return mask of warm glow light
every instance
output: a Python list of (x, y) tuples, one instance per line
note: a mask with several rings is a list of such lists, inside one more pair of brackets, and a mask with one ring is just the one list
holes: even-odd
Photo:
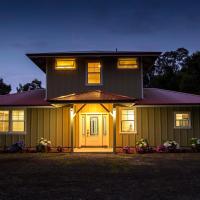
[(0, 132), (7, 132), (9, 129), (9, 111), (7, 110), (1, 110), (0, 113)]
[(24, 110), (13, 110), (12, 113), (12, 131), (15, 132), (24, 132), (25, 128), (24, 126), (25, 122), (24, 117)]
[(118, 68), (123, 69), (137, 69), (138, 67), (138, 63), (137, 58), (119, 58), (118, 61)]
[(189, 127), (191, 126), (190, 119), (190, 113), (176, 113), (175, 116), (175, 127), (180, 127), (178, 128), (185, 127)]
[(71, 58), (58, 58), (56, 59), (55, 68), (58, 70), (71, 70), (76, 69), (76, 64), (75, 59)]
[(90, 62), (92, 63), (88, 63), (88, 68), (87, 83), (90, 84), (100, 84), (101, 82), (101, 67), (100, 62)]

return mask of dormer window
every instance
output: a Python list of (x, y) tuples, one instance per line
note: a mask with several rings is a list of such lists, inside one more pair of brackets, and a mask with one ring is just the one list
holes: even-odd
[(118, 61), (118, 68), (121, 69), (137, 69), (138, 67), (138, 59), (134, 57), (135, 58), (119, 58)]
[(56, 70), (72, 70), (76, 69), (76, 62), (74, 58), (56, 58), (55, 67)]

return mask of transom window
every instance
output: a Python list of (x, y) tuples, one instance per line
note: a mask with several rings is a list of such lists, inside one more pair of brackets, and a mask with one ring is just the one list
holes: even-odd
[(0, 132), (7, 132), (9, 129), (9, 111), (7, 110), (1, 110), (0, 113)]
[(92, 86), (92, 84), (96, 85), (97, 84), (101, 84), (101, 66), (100, 62), (89, 62), (87, 68), (88, 66), (87, 71), (87, 84), (91, 84)]
[(15, 132), (23, 132), (24, 130), (24, 110), (13, 110), (12, 113), (12, 131)]
[(175, 128), (190, 128), (191, 126), (191, 119), (190, 112), (176, 112), (175, 115)]
[(121, 112), (121, 133), (129, 133), (134, 132), (136, 131), (135, 122), (135, 110), (131, 109), (122, 109)]
[(134, 57), (135, 58), (119, 58), (118, 61), (118, 68), (121, 69), (137, 69), (138, 67), (138, 59)]
[(74, 58), (56, 58), (55, 69), (58, 70), (72, 70), (76, 69), (76, 63)]

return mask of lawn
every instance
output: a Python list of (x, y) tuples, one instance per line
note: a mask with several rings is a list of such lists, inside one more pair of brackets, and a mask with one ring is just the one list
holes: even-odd
[(100, 200), (147, 199), (183, 199), (200, 199), (200, 153), (150, 154), (140, 155), (134, 154), (130, 155), (96, 154), (60, 154), (52, 153), (46, 154), (34, 153), (0, 154), (0, 200), (18, 199), (23, 200), (33, 199), (38, 200), (53, 199), (57, 200), (64, 199), (82, 200), (89, 199)]

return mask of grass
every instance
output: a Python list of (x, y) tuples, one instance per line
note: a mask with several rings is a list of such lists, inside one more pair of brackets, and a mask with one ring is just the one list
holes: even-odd
[(45, 154), (27, 154), (0, 154), (0, 200), (18, 199), (22, 200), (37, 199), (56, 199), (54, 200), (77, 199), (81, 200), (90, 199), (100, 200), (146, 199), (183, 199), (200, 199), (199, 186), (200, 188), (200, 153), (158, 154), (147, 154), (141, 155), (133, 154), (129, 155), (97, 154), (57, 154), (53, 153)]

